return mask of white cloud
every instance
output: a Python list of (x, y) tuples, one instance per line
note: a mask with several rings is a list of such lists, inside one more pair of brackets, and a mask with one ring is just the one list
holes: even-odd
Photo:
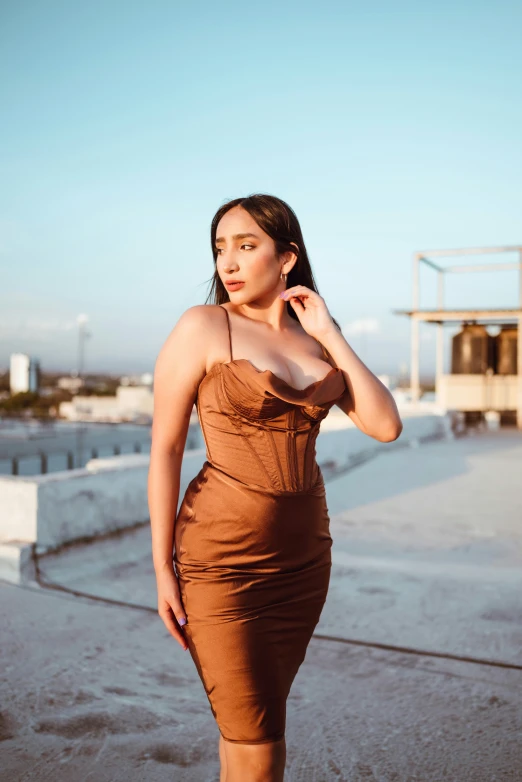
[(45, 342), (50, 341), (59, 334), (69, 332), (77, 327), (75, 319), (66, 319), (32, 316), (18, 316), (14, 315), (0, 317), (0, 334), (2, 339), (31, 339), (40, 342)]

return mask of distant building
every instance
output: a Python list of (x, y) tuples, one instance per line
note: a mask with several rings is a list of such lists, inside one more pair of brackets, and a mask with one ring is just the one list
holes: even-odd
[(57, 381), (57, 387), (61, 389), (66, 390), (72, 393), (78, 393), (79, 389), (84, 385), (84, 381), (81, 377), (66, 376), (60, 377)]
[(10, 388), (11, 394), (15, 394), (25, 392), (38, 392), (40, 384), (40, 364), (38, 360), (22, 353), (13, 353), (10, 357)]
[(153, 373), (144, 373), (140, 375), (133, 375), (121, 376), (120, 381), (121, 386), (152, 386), (153, 382)]
[(148, 423), (152, 420), (153, 408), (153, 393), (151, 388), (147, 386), (118, 386), (115, 396), (99, 396), (93, 395), (87, 396), (77, 395), (71, 401), (59, 403), (59, 416), (74, 421), (120, 422), (125, 421)]

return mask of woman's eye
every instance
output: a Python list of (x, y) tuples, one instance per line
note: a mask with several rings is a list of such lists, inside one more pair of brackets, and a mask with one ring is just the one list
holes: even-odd
[[(244, 244), (240, 246), (242, 247), (240, 248), (247, 247), (253, 249), (256, 247), (253, 245), (248, 244)], [(216, 247), (215, 250), (216, 254), (218, 254), (219, 256), (221, 248)]]

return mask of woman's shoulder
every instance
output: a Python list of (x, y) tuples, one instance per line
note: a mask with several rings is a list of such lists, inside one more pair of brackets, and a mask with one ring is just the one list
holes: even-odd
[[(218, 309), (224, 309), (218, 305), (197, 304), (189, 307), (182, 312), (164, 342), (159, 352), (157, 362), (160, 366), (164, 364), (168, 366), (181, 362), (187, 364), (193, 362), (197, 365), (205, 366), (212, 336), (216, 333), (219, 327), (218, 318), (224, 318), (224, 313), (218, 313)], [(224, 321), (221, 326), (225, 326)]]
[(180, 315), (178, 322), (186, 326), (203, 327), (210, 324), (215, 324), (218, 318), (223, 318), (223, 314), (219, 311), (224, 309), (223, 306), (215, 304), (197, 304), (189, 307)]

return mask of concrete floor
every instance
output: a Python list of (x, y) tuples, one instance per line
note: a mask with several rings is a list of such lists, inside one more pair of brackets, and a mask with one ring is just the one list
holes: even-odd
[[(512, 429), (382, 454), (327, 484), (334, 562), (328, 601), (287, 703), (287, 782), (488, 782), (522, 779), (522, 434)], [(0, 734), (3, 772), (7, 781), (100, 782), (124, 780), (218, 782), (217, 730), (190, 656), (169, 636), (155, 610), (155, 583), (150, 556), (150, 529), (146, 527), (109, 539), (67, 549), (40, 559), (40, 584), (30, 587), (0, 586), (3, 637)]]

